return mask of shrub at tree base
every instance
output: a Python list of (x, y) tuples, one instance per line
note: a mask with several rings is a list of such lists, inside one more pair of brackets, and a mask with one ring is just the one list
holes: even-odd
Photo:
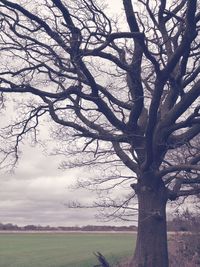
[(169, 245), (169, 253), (170, 267), (179, 267), (177, 266), (186, 267), (199, 267), (200, 265), (200, 234), (191, 234), (188, 233), (184, 234), (177, 234), (174, 236), (170, 238)]

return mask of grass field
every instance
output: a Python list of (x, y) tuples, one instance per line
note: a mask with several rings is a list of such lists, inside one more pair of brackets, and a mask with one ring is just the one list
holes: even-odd
[(62, 234), (52, 233), (39, 233), (29, 234), (25, 233), (15, 234), (0, 234), (0, 267), (92, 267), (98, 263), (93, 253), (99, 251), (112, 263), (117, 263), (122, 258), (131, 255), (135, 246), (135, 236), (130, 233), (66, 233)]

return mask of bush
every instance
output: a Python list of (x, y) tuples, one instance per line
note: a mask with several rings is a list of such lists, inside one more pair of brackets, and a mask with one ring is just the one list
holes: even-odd
[(168, 227), (168, 231), (181, 231), (198, 232), (196, 233), (200, 232), (200, 217), (196, 212), (195, 214), (191, 213), (187, 208), (183, 213), (177, 213), (174, 218), (167, 223)]
[(186, 234), (177, 234), (171, 237), (169, 241), (169, 253), (170, 267), (175, 267), (179, 266), (184, 267), (199, 267), (200, 265), (200, 234), (194, 234), (188, 233)]

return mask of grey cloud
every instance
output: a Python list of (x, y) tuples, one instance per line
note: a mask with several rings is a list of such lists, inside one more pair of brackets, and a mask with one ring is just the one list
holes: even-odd
[[(96, 194), (83, 189), (75, 190), (70, 189), (70, 186), (75, 182), (78, 177), (83, 176), (83, 170), (69, 170), (63, 171), (58, 169), (59, 162), (61, 161), (61, 157), (45, 156), (44, 155), (39, 147), (34, 148), (25, 146), (23, 155), (20, 160), (18, 167), (13, 174), (0, 173), (0, 222), (7, 223), (8, 222), (21, 225), (30, 224), (53, 225), (51, 226), (61, 225), (66, 226), (94, 224), (101, 224), (94, 218), (97, 210), (91, 209), (69, 209), (65, 204), (71, 201), (78, 201), (89, 204), (97, 198)], [(116, 194), (120, 194), (118, 190)]]
[(21, 225), (26, 224), (75, 225), (75, 224), (84, 225), (90, 223), (97, 223), (94, 219), (94, 211), (88, 210), (77, 210), (67, 209), (65, 203), (67, 203), (78, 198), (84, 200), (96, 196), (93, 194), (88, 196), (88, 191), (81, 190), (75, 191), (68, 188), (80, 174), (80, 170), (72, 171), (64, 171), (58, 170), (59, 159), (52, 157), (47, 157), (43, 155), (40, 149), (36, 148), (26, 148), (24, 154), (21, 159), (19, 165), (14, 174), (0, 174), (0, 222), (7, 222), (16, 223)]

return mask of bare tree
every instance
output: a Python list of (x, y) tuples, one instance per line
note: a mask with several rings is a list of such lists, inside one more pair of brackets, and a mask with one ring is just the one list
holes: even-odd
[[(1, 56), (0, 79), (1, 104), (6, 106), (6, 95), (15, 94), (15, 99), (19, 99), (16, 122), (3, 129), (1, 137), (4, 141), (7, 134), (6, 145), (1, 147), (2, 156), (1, 163), (5, 164), (13, 158), (14, 164), (18, 156), (18, 147), (26, 134), (31, 133), (33, 138), (37, 139), (37, 127), (42, 116), (46, 114), (59, 126), (59, 135), (65, 145), (70, 135), (79, 152), (93, 154), (93, 160), (89, 159), (90, 164), (106, 162), (111, 165), (117, 159), (137, 177), (128, 180), (137, 196), (139, 209), (137, 246), (130, 266), (143, 267), (168, 267), (166, 221), (166, 203), (182, 196), (196, 195), (200, 193), (199, 142), (193, 148), (193, 141), (200, 132), (199, 104), (200, 86), (200, 54), (199, 35), (200, 23), (199, 0), (157, 0), (153, 1), (145, 0), (123, 0), (123, 13), (116, 19), (109, 16), (101, 2), (96, 0), (31, 0), (18, 0), (14, 1), (0, 0), (0, 48)], [(179, 160), (168, 161), (170, 155), (179, 155)], [(184, 146), (190, 147), (188, 155), (181, 152)], [(69, 147), (63, 147), (67, 151)]]

